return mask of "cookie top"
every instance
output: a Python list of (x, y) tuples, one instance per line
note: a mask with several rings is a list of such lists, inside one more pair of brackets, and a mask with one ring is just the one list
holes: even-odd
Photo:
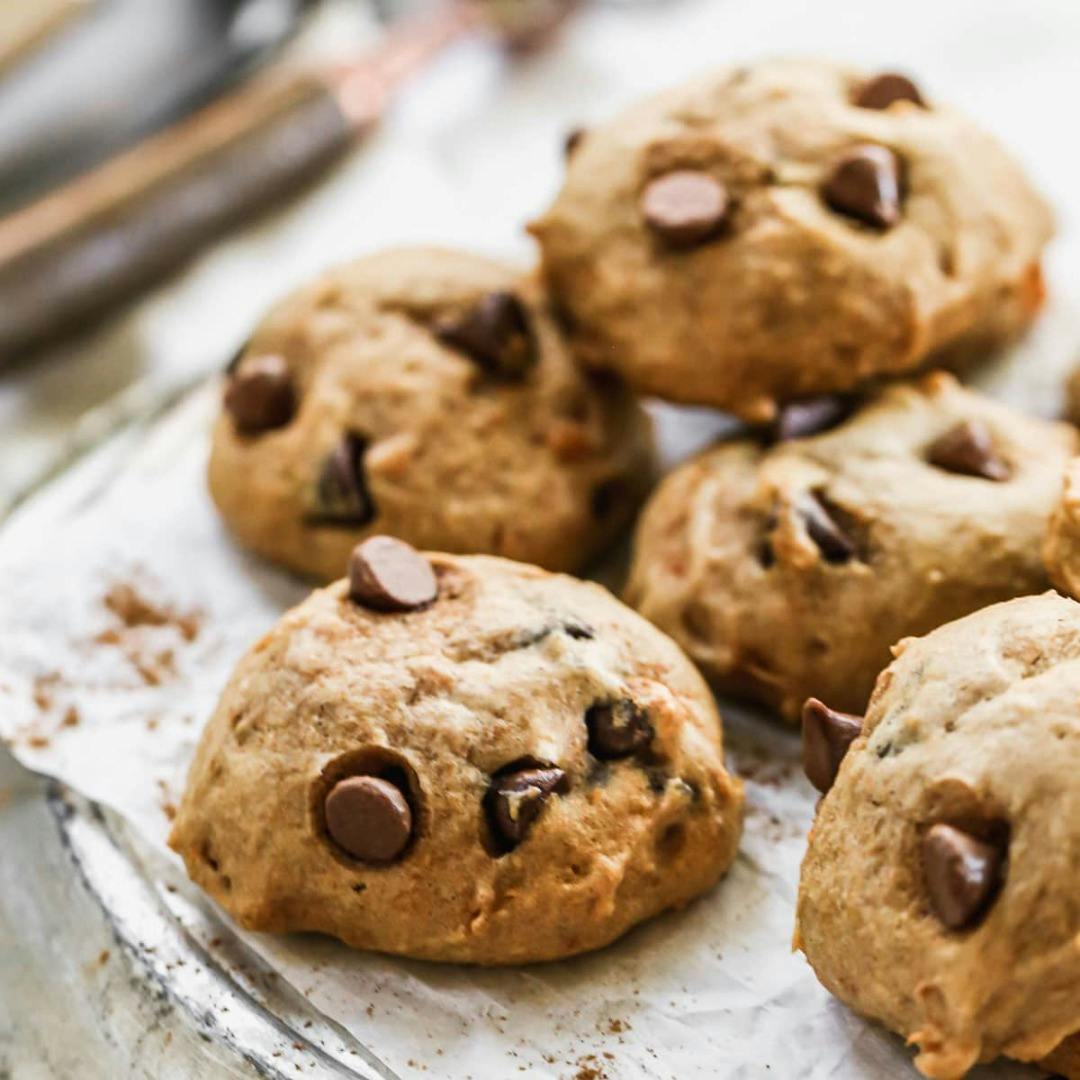
[(637, 390), (676, 400), (720, 406), (752, 421), (769, 421), (779, 400), (855, 387), (871, 378), (910, 372), (931, 356), (957, 363), (1017, 333), (1042, 302), (1039, 255), (1052, 230), (1049, 212), (1009, 153), (959, 114), (897, 81), (814, 60), (778, 60), (713, 73), (633, 107), (577, 141), (568, 162), (565, 184), (550, 210), (531, 227), (541, 246), (544, 272), (565, 316), (574, 348), (588, 364), (621, 371)]
[(724, 770), (719, 716), (702, 678), (672, 642), (600, 587), (494, 557), (420, 556), (401, 543), (379, 536), (358, 546), (348, 581), (336, 582), (289, 612), (240, 662), (202, 736), (170, 840), (195, 880), (245, 927), (270, 931), (321, 930), (357, 947), (440, 960), (504, 964), (562, 957), (602, 946), (645, 917), (686, 902), (712, 885), (733, 859), (741, 822), (742, 787)]
[(443, 550), (501, 554), (559, 569), (579, 568), (610, 543), (630, 518), (652, 477), (652, 444), (649, 420), (617, 380), (589, 378), (572, 361), (536, 287), (502, 264), (459, 252), (417, 248), (387, 251), (330, 271), (271, 310), (232, 367), (214, 434), (209, 471), (210, 491), (228, 526), (246, 547), (300, 572), (328, 581), (340, 575), (353, 545), (366, 534), (389, 533), (421, 546)]
[(977, 1063), (1004, 1054), (1027, 1062), (1043, 1057), (1080, 1026), (1080, 713), (1080, 605), (1052, 593), (991, 606), (896, 648), (897, 658), (879, 679), (861, 731), (842, 760), (835, 782), (820, 804), (802, 869), (797, 916), (797, 942), (825, 986), (859, 1012), (881, 1021), (921, 1048), (916, 1064), (929, 1077), (952, 1080)]
[(783, 412), (773, 443), (744, 438), (718, 445), (676, 470), (662, 482), (640, 520), (627, 598), (641, 613), (676, 639), (720, 688), (762, 701), (794, 720), (807, 696), (817, 695), (839, 709), (861, 712), (893, 643), (999, 600), (1044, 590), (1048, 583), (1040, 551), (1066, 463), (1078, 447), (1077, 433), (1068, 426), (1027, 417), (957, 384), (953, 377), (936, 372), (911, 383), (891, 385), (860, 406), (833, 400), (804, 402)]

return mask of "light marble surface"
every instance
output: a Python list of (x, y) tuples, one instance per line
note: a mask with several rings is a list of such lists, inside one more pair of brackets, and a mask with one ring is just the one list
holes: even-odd
[[(1080, 151), (1069, 121), (1080, 87), (1080, 4), (1073, 0), (907, 0), (902, 4), (846, 0), (677, 0), (667, 3), (598, 6), (586, 12), (555, 51), (514, 68), (480, 44), (459, 47), (409, 91), (380, 134), (311, 195), (273, 218), (225, 242), (127, 313), (33, 366), (0, 375), (0, 512), (60, 462), (74, 444), (93, 442), (121, 413), (142, 413), (225, 360), (267, 302), (323, 266), (393, 241), (458, 243), (527, 260), (532, 253), (520, 225), (544, 203), (559, 180), (561, 135), (571, 126), (610, 114), (622, 101), (715, 63), (784, 52), (823, 53), (873, 66), (903, 67), (915, 72), (931, 92), (961, 104), (1015, 147), (1058, 211), (1060, 233), (1047, 264), (1058, 312), (1072, 305), (1080, 278)], [(125, 955), (109, 948), (112, 931), (70, 867), (40, 781), (0, 758), (0, 1078), (252, 1075), (254, 1067), (202, 1040), (182, 1016), (153, 1021), (154, 1003)], [(342, 3), (319, 28), (312, 49), (340, 49), (356, 16)]]

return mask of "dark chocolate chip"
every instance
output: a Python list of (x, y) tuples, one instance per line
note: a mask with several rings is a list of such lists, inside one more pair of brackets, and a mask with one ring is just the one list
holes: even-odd
[(563, 770), (554, 766), (536, 766), (493, 777), (486, 796), (486, 806), (490, 825), (504, 850), (511, 850), (525, 839), (551, 793), (566, 789), (566, 777)]
[(932, 908), (944, 924), (951, 929), (962, 929), (975, 924), (985, 913), (1001, 885), (1004, 854), (1002, 848), (982, 840), (954, 826), (940, 823), (929, 828), (922, 841), (922, 857), (924, 877)]
[(885, 110), (896, 101), (907, 101), (919, 106), (926, 106), (914, 82), (906, 76), (898, 73), (887, 72), (876, 75), (862, 85), (853, 99), (855, 105), (859, 107), (878, 110)]
[(654, 736), (654, 731), (648, 719), (648, 713), (629, 699), (620, 699), (616, 701), (598, 703), (588, 708), (585, 718), (588, 736), (588, 749), (596, 758), (611, 759), (626, 757), (647, 746)]
[(696, 245), (712, 237), (725, 222), (729, 209), (729, 199), (725, 186), (707, 173), (694, 170), (680, 170), (663, 175), (650, 181), (643, 191), (640, 201), (641, 212), (647, 225), (668, 244), (679, 247)]
[(586, 134), (586, 129), (582, 127), (575, 127), (566, 133), (564, 144), (564, 153), (566, 158), (569, 159), (580, 145)]
[(347, 432), (339, 441), (325, 460), (316, 483), (315, 504), (311, 517), (315, 522), (351, 526), (361, 526), (371, 521), (375, 515), (374, 504), (365, 484), (363, 458), (368, 443), (361, 437)]
[(587, 624), (581, 621), (571, 619), (563, 620), (562, 627), (567, 635), (576, 640), (592, 640), (595, 636), (595, 632), (593, 628)]
[(438, 592), (438, 583), (429, 561), (408, 544), (387, 536), (374, 536), (358, 544), (352, 553), (349, 566), (350, 596), (359, 604), (378, 611), (389, 612), (400, 612), (418, 609), (434, 601)]
[(332, 840), (348, 854), (363, 861), (388, 862), (398, 857), (407, 845), (411, 836), (413, 817), (408, 801), (399, 789), (387, 780), (365, 775), (349, 777), (338, 782), (327, 795), (324, 806), (327, 830)]
[(799, 512), (804, 522), (807, 533), (819, 549), (826, 562), (833, 563), (845, 563), (855, 556), (857, 548), (854, 540), (843, 531), (817, 496), (809, 492), (804, 495), (799, 504)]
[(296, 405), (295, 394), (289, 369), (283, 357), (274, 354), (247, 356), (239, 363), (229, 379), (224, 398), (225, 407), (232, 417), (237, 430), (244, 434), (253, 435), (284, 426), (293, 418)]
[(621, 477), (614, 477), (600, 483), (593, 489), (590, 499), (590, 508), (594, 517), (599, 520), (605, 519), (621, 504), (629, 497), (628, 485), (625, 479)]
[(832, 710), (815, 698), (809, 698), (804, 704), (802, 712), (802, 740), (804, 772), (814, 787), (823, 793), (827, 792), (834, 782), (842, 761), (852, 743), (862, 731), (863, 721), (861, 717)]
[(927, 450), (927, 459), (932, 465), (947, 471), (998, 482), (1007, 480), (1011, 474), (1009, 468), (996, 452), (992, 436), (986, 425), (982, 421), (974, 420), (959, 423), (935, 440)]
[(880, 229), (887, 229), (899, 222), (901, 203), (901, 172), (899, 160), (894, 152), (882, 145), (864, 144), (851, 148), (836, 162), (822, 189), (823, 196), (830, 207), (838, 212)]
[(775, 441), (782, 442), (811, 436), (834, 428), (850, 416), (854, 408), (854, 401), (849, 397), (837, 395), (824, 395), (792, 401), (782, 407), (773, 424), (772, 434)]
[(536, 360), (536, 345), (525, 307), (514, 293), (502, 291), (487, 294), (459, 316), (442, 320), (435, 328), (436, 335), (446, 344), (465, 353), (491, 373), (506, 378), (521, 378)]

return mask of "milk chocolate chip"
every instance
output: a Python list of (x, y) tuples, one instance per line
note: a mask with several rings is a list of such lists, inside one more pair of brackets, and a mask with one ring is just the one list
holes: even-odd
[(327, 795), (324, 806), (327, 830), (332, 840), (348, 854), (363, 861), (388, 862), (398, 857), (407, 845), (411, 836), (413, 819), (409, 804), (402, 792), (390, 782), (376, 776), (351, 776), (338, 782)]
[(922, 839), (922, 858), (925, 883), (932, 907), (938, 917), (949, 929), (962, 929), (975, 924), (985, 913), (1001, 885), (1004, 852), (1001, 847), (982, 840), (952, 825), (940, 823), (932, 826)]
[(825, 561), (833, 564), (848, 562), (856, 553), (856, 545), (853, 539), (841, 529), (819, 497), (808, 491), (801, 500), (798, 509), (808, 534), (820, 551)]
[(654, 735), (647, 712), (629, 698), (595, 704), (587, 710), (585, 718), (588, 735), (588, 749), (596, 757), (602, 759), (614, 759), (628, 756), (648, 745)]
[(649, 182), (642, 193), (640, 205), (645, 222), (659, 237), (672, 246), (681, 247), (697, 245), (712, 237), (725, 222), (729, 209), (729, 198), (725, 187), (709, 174), (694, 170), (680, 170), (663, 175)]
[(435, 328), (436, 335), (447, 345), (463, 352), (492, 373), (507, 378), (521, 378), (536, 360), (536, 345), (525, 307), (514, 293), (503, 291), (488, 293), (458, 317), (441, 321)]
[(362, 437), (349, 433), (341, 438), (324, 462), (316, 485), (315, 502), (312, 518), (318, 522), (354, 526), (360, 526), (372, 520), (375, 515), (374, 505), (365, 483), (363, 461), (367, 443)]
[(863, 144), (852, 148), (837, 161), (821, 189), (826, 202), (833, 210), (883, 230), (895, 225), (900, 219), (901, 195), (901, 172), (899, 160), (893, 151), (885, 147), (873, 144)]
[(1007, 480), (1011, 474), (1009, 468), (996, 452), (990, 431), (982, 421), (973, 420), (959, 423), (934, 441), (927, 450), (927, 460), (933, 465), (943, 470), (999, 482)]
[(863, 721), (861, 717), (832, 710), (814, 697), (805, 702), (802, 712), (802, 740), (804, 773), (816, 789), (825, 794), (833, 785), (842, 761), (852, 743), (862, 731)]
[(295, 412), (296, 401), (290, 373), (284, 358), (277, 354), (249, 356), (240, 361), (230, 376), (224, 399), (225, 408), (229, 412), (238, 431), (246, 435), (254, 435), (289, 424)]
[(854, 104), (859, 107), (878, 110), (884, 110), (897, 101), (905, 101), (924, 107), (924, 102), (917, 87), (911, 79), (899, 73), (887, 72), (874, 76), (862, 85), (854, 98)]
[(387, 536), (374, 536), (357, 545), (352, 553), (349, 566), (350, 596), (361, 605), (381, 612), (402, 612), (418, 609), (434, 601), (438, 592), (438, 583), (429, 561), (408, 544)]
[(558, 767), (538, 765), (499, 775), (492, 779), (485, 801), (490, 825), (502, 848), (507, 851), (512, 850), (525, 839), (551, 794), (565, 789), (566, 779), (564, 771)]

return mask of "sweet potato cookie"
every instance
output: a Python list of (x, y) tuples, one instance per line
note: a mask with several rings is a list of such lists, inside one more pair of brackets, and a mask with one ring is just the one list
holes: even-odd
[(1080, 712), (1080, 604), (1050, 593), (994, 605), (897, 647), (897, 658), (879, 679), (864, 720), (836, 715), (818, 702), (807, 707), (805, 734), (808, 772), (825, 789), (802, 868), (795, 939), (824, 985), (852, 1008), (889, 1026), (920, 1048), (916, 1064), (928, 1078), (956, 1080), (977, 1062), (1005, 1055), (1027, 1062), (1041, 1059), (1077, 1078), (1076, 1039), (1060, 1043), (1080, 1026)]
[(608, 124), (589, 131), (574, 144), (563, 189), (550, 209), (531, 227), (541, 245), (544, 273), (564, 314), (574, 348), (588, 364), (621, 372), (639, 392), (724, 408), (756, 422), (770, 419), (779, 400), (852, 388), (874, 377), (907, 374), (934, 356), (939, 364), (959, 363), (1017, 334), (1041, 305), (1040, 253), (1052, 230), (1049, 212), (1008, 152), (963, 117), (898, 76), (874, 76), (816, 61), (773, 61), (715, 73), (635, 106)]
[(574, 365), (536, 289), (503, 265), (472, 255), (432, 249), (403, 249), (378, 254), (332, 271), (276, 307), (256, 331), (228, 375), (222, 411), (214, 431), (208, 483), (228, 528), (246, 547), (299, 572), (327, 581), (339, 574), (357, 540), (385, 532), (430, 549), (504, 555), (556, 569), (580, 569), (624, 528), (652, 479), (652, 441), (648, 419), (617, 380), (589, 378)]
[(194, 880), (246, 928), (271, 931), (320, 930), (356, 947), (431, 959), (496, 965), (553, 959), (604, 946), (642, 919), (687, 902), (714, 884), (733, 859), (741, 825), (742, 787), (724, 770), (719, 717), (708, 689), (676, 645), (600, 587), (493, 557), (422, 556), (396, 540), (375, 536), (357, 547), (348, 579), (317, 592), (287, 615), (242, 659), (202, 737), (170, 840)]
[(958, 385), (952, 377), (938, 373), (889, 387), (861, 406), (824, 398), (785, 409), (770, 442), (745, 438), (716, 446), (666, 477), (648, 505), (639, 525), (627, 598), (643, 615), (677, 640), (719, 688), (760, 700), (794, 720), (805, 698), (814, 694), (840, 709), (861, 712), (893, 643), (1000, 600), (1044, 590), (1049, 583), (1042, 559), (1042, 541), (1078, 436), (1072, 427), (1027, 417)]

